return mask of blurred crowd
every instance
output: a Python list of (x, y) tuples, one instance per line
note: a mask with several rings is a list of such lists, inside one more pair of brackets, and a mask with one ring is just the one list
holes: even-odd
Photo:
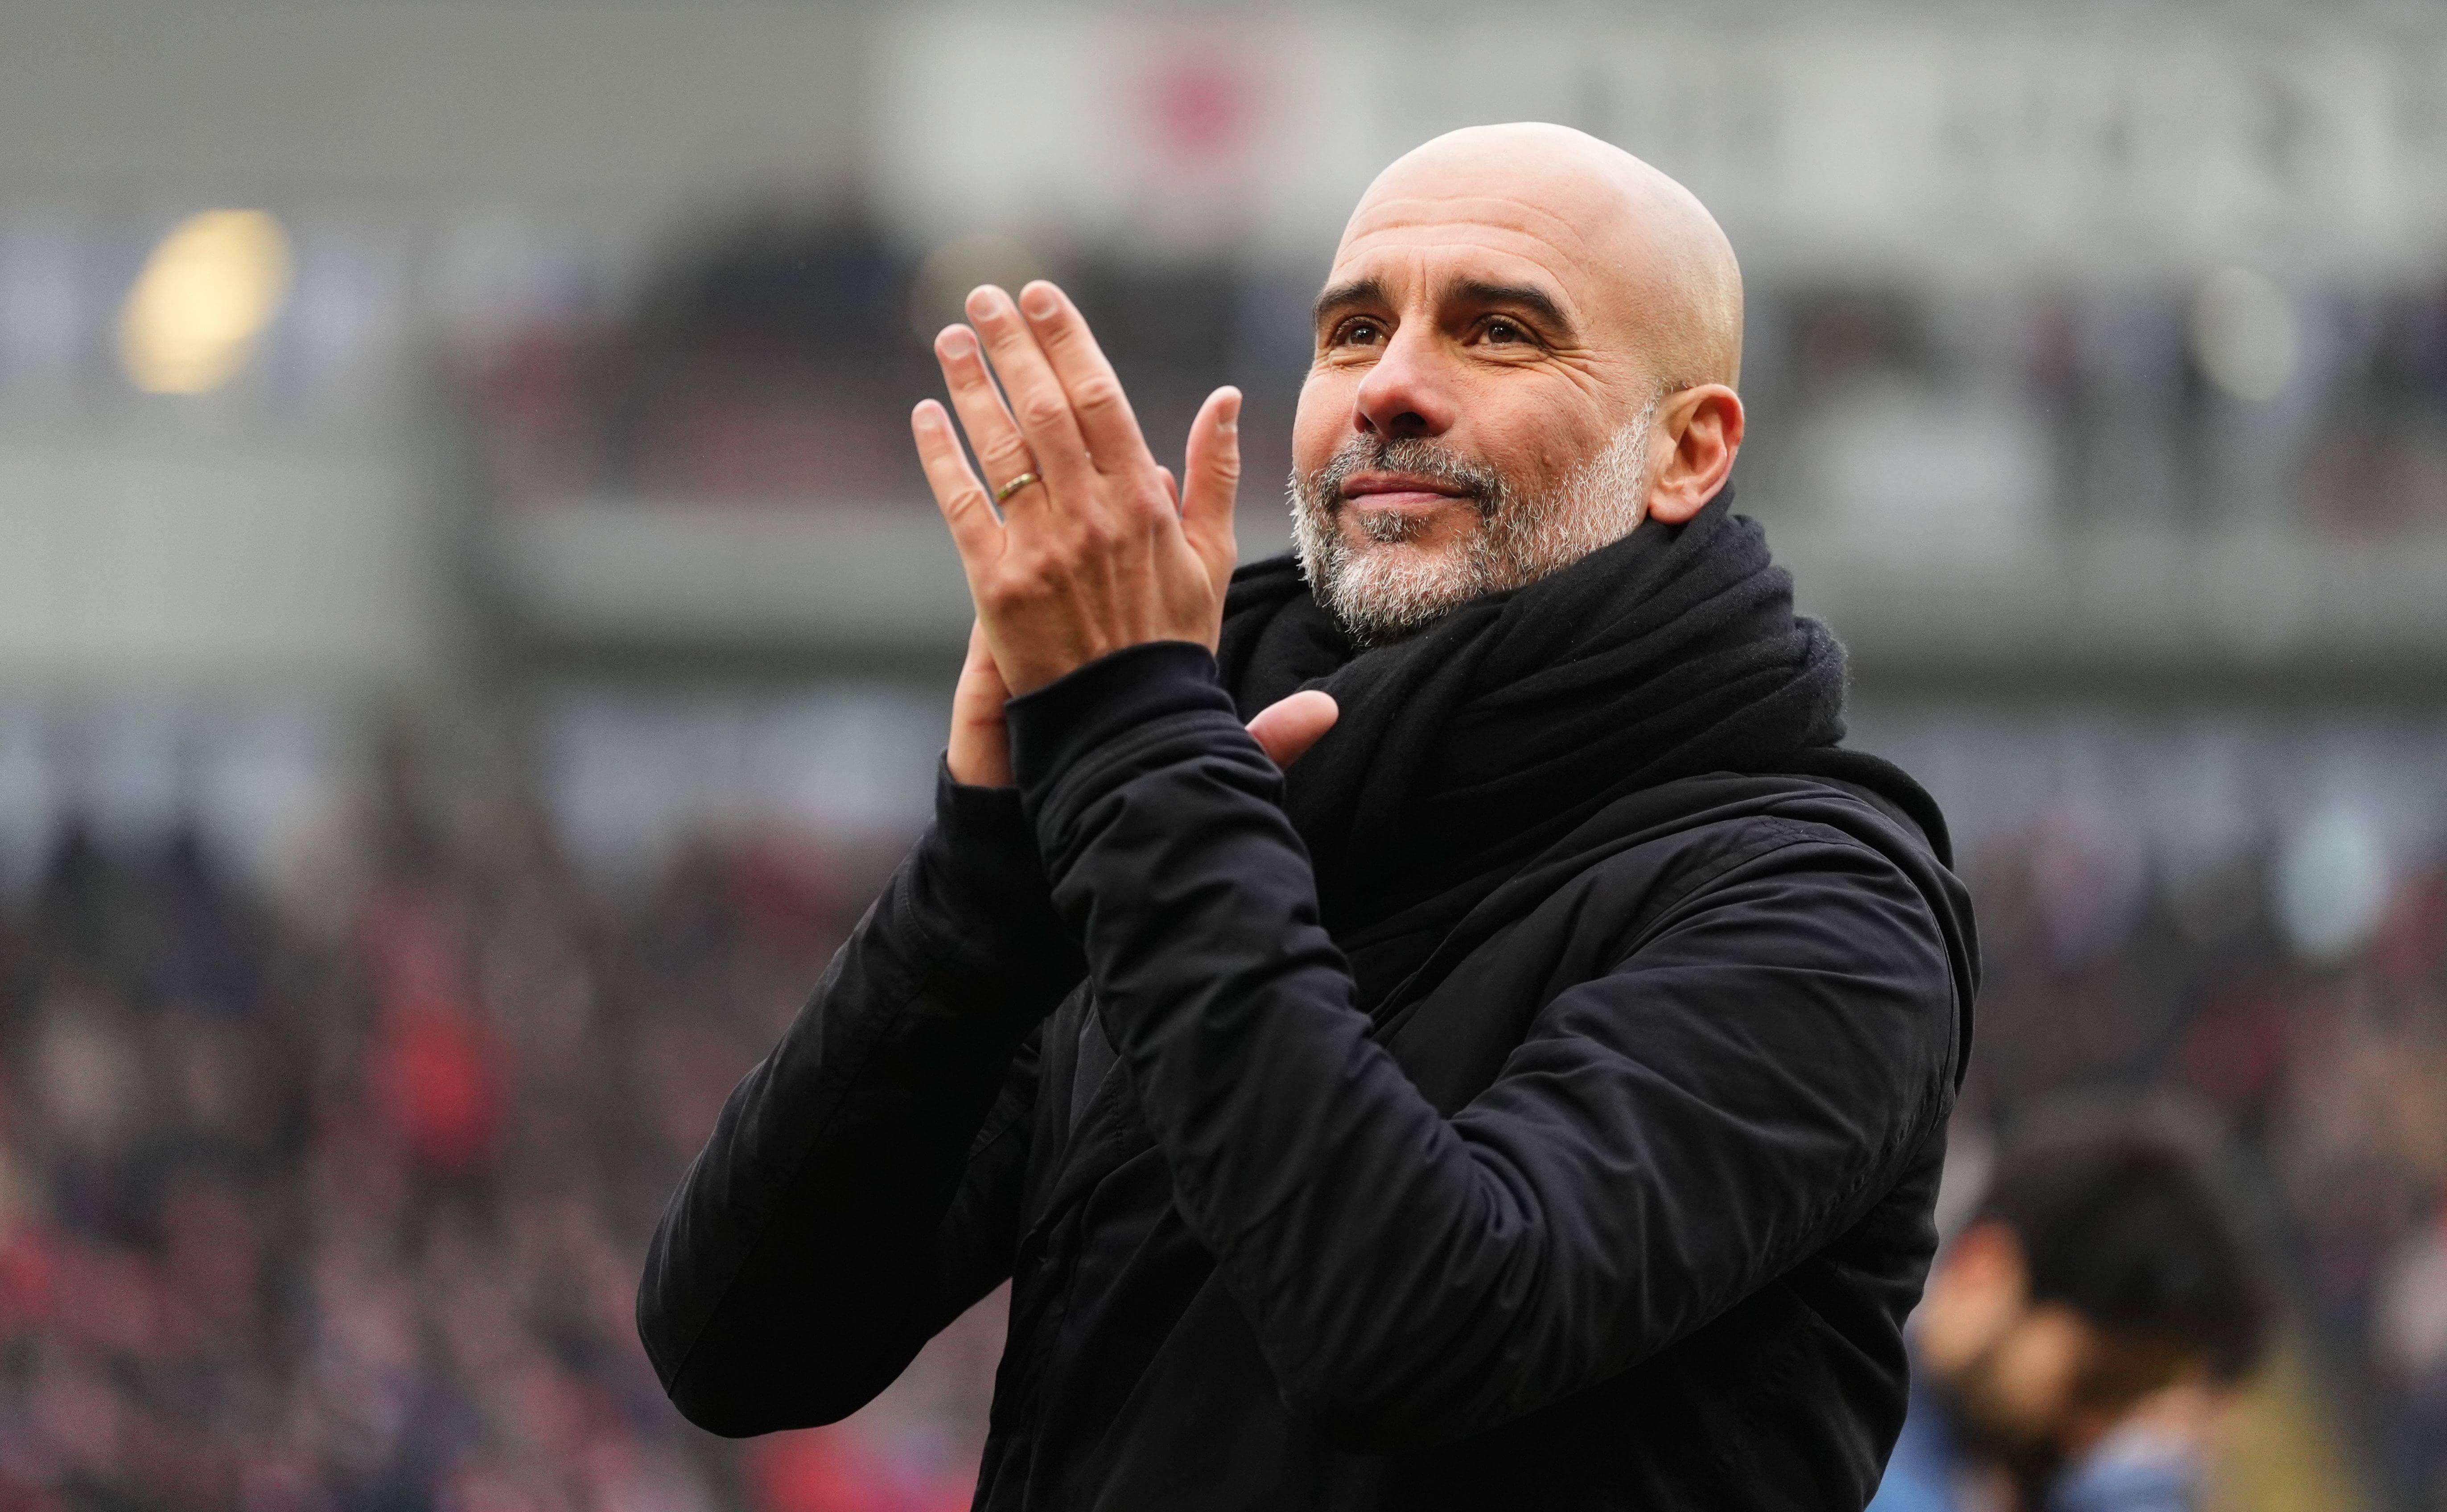
[(774, 212), (677, 250), (601, 318), (541, 321), (508, 340), (469, 351), (465, 388), (481, 438), (487, 492), (513, 504), (609, 499), (699, 504), (807, 502), (854, 507), (925, 508), (928, 497), (907, 428), (910, 406), (941, 384), (929, 350), (934, 331), (961, 316), (961, 299), (975, 283), (1058, 275), (1091, 313), (1100, 341), (1130, 385), (1132, 404), (1159, 450), (1177, 448), (1198, 404), (1218, 382), (1242, 383), (1258, 422), (1248, 426), (1256, 478), (1278, 478), (1288, 464), (1289, 405), (1309, 352), (1307, 304), (1315, 293), (1224, 262), (1164, 265), (1081, 251), (1055, 262), (1013, 239), (978, 236), (924, 258), (860, 219)]
[(343, 863), (281, 901), (236, 883), (192, 832), (107, 844), (81, 825), (63, 832), (32, 895), (0, 915), (0, 1507), (368, 1512), (683, 1512), (734, 1504), (768, 1512), (926, 1512), (965, 1505), (996, 1330), (991, 1316), (964, 1327), (862, 1432), (785, 1436), (737, 1455), (683, 1425), (665, 1403), (635, 1340), (631, 1310), (645, 1235), (731, 1084), (776, 1032), (863, 902), (858, 857), (766, 843), (705, 847), (675, 860), (651, 888), (614, 903), (571, 875), (532, 809), (425, 804), (400, 768), (357, 826)]
[(2313, 1356), (2322, 1396), (2348, 1435), (2383, 1506), (2447, 1508), (2447, 865), (2437, 861), (2395, 880), (2384, 903), (2352, 937), (2287, 929), (2278, 858), (2254, 854), (2178, 878), (2136, 873), (2133, 851), (2061, 813), (1970, 862), (1987, 965), (1963, 1125), (1994, 1126), (2064, 1087), (2168, 1088), (2203, 1101), (2233, 1139), (2251, 1174), (2291, 1317)]
[[(1880, 523), (2000, 542), (2058, 522), (2190, 530), (2223, 524), (2282, 524), (2345, 539), (2389, 539), (2447, 526), (2447, 284), (2434, 273), (2392, 280), (2281, 282), (2246, 268), (1959, 289), (1940, 281), (1784, 275), (1772, 268), (1749, 275), (1742, 389), (1752, 416), (1741, 476), (1746, 509), (1861, 525)], [(907, 433), (908, 406), (939, 387), (927, 345), (975, 283), (1053, 275), (1072, 289), (1115, 364), (1159, 455), (1178, 448), (1198, 401), (1218, 382), (1244, 389), (1251, 509), (1288, 469), (1289, 417), (1311, 354), (1309, 306), (1324, 269), (1222, 260), (1162, 260), (980, 235), (923, 252), (857, 216), (774, 209), (671, 250), (628, 296), (460, 354), (488, 495), (515, 505), (599, 500), (924, 509), (927, 496)]]
[[(0, 918), (0, 1507), (367, 1512), (932, 1512), (965, 1505), (1000, 1329), (991, 1302), (953, 1330), (882, 1403), (844, 1427), (730, 1446), (685, 1427), (663, 1401), (632, 1332), (633, 1287), (654, 1217), (736, 1077), (767, 1048), (893, 858), (873, 847), (748, 836), (692, 845), (641, 882), (583, 877), (562, 858), (542, 806), (514, 783), (443, 784), (395, 756), (326, 862), (275, 889), (240, 883), (195, 833), (129, 838), (65, 827), (33, 884)], [(2447, 1505), (2447, 867), (2403, 879), (2375, 930), (2309, 954), (2272, 920), (2267, 865), (2253, 860), (2161, 885), (2078, 824), (2048, 821), (1970, 860), (1990, 966), (1960, 1148), (1973, 1165), (1986, 1131), (2067, 1086), (2173, 1086), (2212, 1106), (2248, 1157), (2295, 1339), (2376, 1495), (2392, 1507)]]

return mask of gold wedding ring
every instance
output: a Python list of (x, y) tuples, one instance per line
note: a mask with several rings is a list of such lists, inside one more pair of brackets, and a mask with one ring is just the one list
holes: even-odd
[(1006, 501), (1018, 491), (1032, 484), (1042, 482), (1035, 471), (1024, 471), (1002, 485), (996, 491), (995, 501), (998, 506)]

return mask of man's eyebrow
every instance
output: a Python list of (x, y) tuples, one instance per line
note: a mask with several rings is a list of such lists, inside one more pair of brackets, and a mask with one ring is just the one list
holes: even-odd
[(1381, 306), (1388, 302), (1382, 280), (1371, 274), (1328, 287), (1318, 296), (1313, 312), (1313, 323), (1321, 324), (1332, 314), (1357, 306)]
[[(1575, 328), (1554, 297), (1534, 285), (1502, 283), (1482, 279), (1464, 279), (1452, 286), (1451, 294), (1471, 305), (1507, 307), (1525, 312), (1561, 335), (1569, 335)], [(1356, 307), (1383, 306), (1391, 301), (1381, 279), (1370, 274), (1327, 287), (1317, 298), (1313, 315), (1315, 324), (1322, 325), (1333, 314)]]
[(1484, 280), (1467, 279), (1456, 285), (1453, 293), (1462, 299), (1476, 305), (1508, 306), (1527, 312), (1562, 334), (1569, 334), (1573, 329), (1572, 323), (1552, 296), (1533, 285), (1497, 283)]

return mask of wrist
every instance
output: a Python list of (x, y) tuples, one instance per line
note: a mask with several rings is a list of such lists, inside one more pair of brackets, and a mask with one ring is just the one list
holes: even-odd
[(955, 728), (944, 753), (944, 767), (951, 783), (963, 787), (1008, 790), (1015, 785), (1009, 756), (1008, 740), (997, 715), (996, 728), (986, 733)]
[(944, 762), (937, 774), (934, 822), (921, 838), (911, 877), (912, 886), (929, 904), (920, 912), (928, 922), (927, 969), (950, 977), (1006, 977), (1026, 987), (1025, 996), (1067, 989), (1082, 970), (1075, 946), (1054, 911), (1035, 840), (1015, 787), (962, 784)]
[(1205, 646), (1188, 640), (1158, 640), (1133, 645), (1091, 661), (1012, 701), (1006, 707), (1014, 775), (1022, 792), (1037, 793), (1089, 751), (1124, 733), (1171, 714), (1201, 709), (1233, 712), (1230, 698), (1221, 686), (1214, 657)]
[(1217, 613), (1172, 626), (1141, 626), (1119, 633), (1129, 638), (1117, 639), (1083, 634), (1075, 639), (1038, 646), (1033, 658), (1026, 643), (1006, 648), (1014, 662), (1004, 669), (1008, 698), (1026, 697), (1072, 676), (1092, 666), (1147, 646), (1186, 644), (1203, 648), (1211, 655), (1218, 646), (1221, 620), (1220, 604)]

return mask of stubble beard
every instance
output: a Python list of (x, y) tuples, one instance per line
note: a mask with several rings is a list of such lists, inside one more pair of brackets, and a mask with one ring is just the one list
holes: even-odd
[[(1647, 444), (1661, 393), (1593, 456), (1551, 486), (1535, 490), (1509, 489), (1501, 474), (1424, 437), (1385, 441), (1355, 436), (1314, 474), (1293, 473), (1289, 488), (1297, 552), (1313, 595), (1357, 645), (1375, 646), (1401, 639), (1471, 599), (1535, 582), (1627, 534), (1640, 523), (1652, 480)], [(1345, 509), (1341, 490), (1351, 477), (1365, 470), (1412, 474), (1453, 488), (1477, 509), (1478, 520), (1458, 542), (1434, 552), (1414, 545), (1430, 522), (1388, 512)], [(1353, 541), (1339, 523), (1347, 511), (1364, 539)]]

